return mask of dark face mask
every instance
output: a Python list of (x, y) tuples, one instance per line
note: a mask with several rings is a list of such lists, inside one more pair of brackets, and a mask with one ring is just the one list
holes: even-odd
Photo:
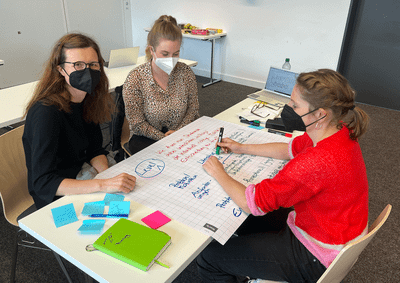
[(75, 71), (71, 73), (70, 72), (69, 78), (70, 77), (69, 81), (71, 86), (79, 90), (81, 90), (91, 94), (100, 81), (101, 72), (100, 71), (89, 69), (91, 68), (86, 68), (86, 69), (79, 71)]
[(326, 115), (315, 121), (307, 125), (305, 125), (302, 119), (302, 117), (303, 117), (317, 110), (318, 109), (315, 109), (301, 116), (296, 113), (293, 108), (289, 106), (286, 104), (283, 109), (281, 115), (282, 120), (284, 124), (285, 128), (286, 131), (291, 132), (294, 130), (301, 131), (306, 131), (306, 128), (309, 126), (326, 117)]

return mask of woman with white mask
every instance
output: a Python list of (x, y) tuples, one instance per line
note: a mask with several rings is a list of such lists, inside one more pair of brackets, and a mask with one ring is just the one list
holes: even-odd
[(125, 105), (125, 114), (129, 123), (131, 138), (129, 144), (129, 151), (133, 154), (192, 122), (199, 117), (199, 108), (196, 78), (190, 67), (178, 61), (182, 39), (182, 33), (177, 24), (176, 19), (171, 16), (162, 15), (154, 24), (148, 35), (147, 40), (146, 56), (147, 62), (130, 72), (123, 86), (123, 97)]

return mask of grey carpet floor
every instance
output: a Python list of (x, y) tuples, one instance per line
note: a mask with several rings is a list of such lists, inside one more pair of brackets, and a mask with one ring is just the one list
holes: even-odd
[[(400, 151), (398, 143), (400, 139), (400, 112), (362, 104), (357, 104), (371, 116), (371, 125), (368, 133), (359, 140), (361, 146), (367, 169), (370, 191), (370, 225), (388, 203), (393, 204), (393, 209), (389, 219), (363, 253), (344, 281), (346, 283), (383, 282), (399, 282), (400, 274), (400, 243), (399, 239), (400, 229), (400, 216), (399, 212), (400, 202), (400, 183), (399, 179), (400, 173)], [(21, 248), (18, 256), (16, 276), (17, 282), (35, 283), (40, 282), (67, 282), (52, 253), (40, 250)], [(200, 114), (211, 117), (244, 99), (247, 94), (254, 92), (255, 88), (224, 82), (220, 82), (205, 88), (200, 86), (209, 79), (198, 77), (198, 83), (200, 106)], [(1, 212), (0, 217), (0, 283), (9, 281), (12, 247), (15, 230), (5, 219)], [(200, 282), (194, 261), (172, 282), (177, 283), (195, 283)], [(70, 263), (65, 261), (66, 266), (74, 282), (84, 282), (84, 275)], [(8, 130), (0, 128), (0, 135)], [(126, 282), (131, 282), (128, 277)], [(107, 139), (107, 129), (105, 133)]]

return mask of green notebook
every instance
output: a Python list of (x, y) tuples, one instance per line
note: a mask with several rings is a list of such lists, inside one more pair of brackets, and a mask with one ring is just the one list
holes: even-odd
[(156, 261), (171, 243), (171, 237), (162, 231), (156, 230), (150, 228), (123, 218), (121, 218), (96, 240), (93, 247), (107, 254), (134, 266), (144, 271), (146, 271), (156, 262), (163, 266), (168, 267)]

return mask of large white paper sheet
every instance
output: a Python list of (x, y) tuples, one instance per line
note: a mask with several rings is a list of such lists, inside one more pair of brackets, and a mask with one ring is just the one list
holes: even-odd
[(154, 209), (159, 210), (169, 217), (181, 222), (207, 235), (211, 236), (222, 244), (227, 241), (246, 218), (247, 214), (240, 209), (224, 191), (217, 181), (206, 173), (202, 167), (205, 161), (211, 156), (216, 156), (223, 164), (227, 173), (238, 181), (246, 185), (257, 183), (266, 178), (272, 177), (284, 166), (285, 162), (270, 158), (247, 155), (231, 154), (215, 154), (215, 144), (217, 140), (220, 127), (224, 127), (224, 136), (243, 143), (289, 142), (289, 138), (243, 126), (230, 123), (207, 117), (202, 117), (169, 136), (152, 145), (97, 176), (97, 178), (107, 178), (115, 176), (122, 172), (128, 173), (137, 177), (137, 183), (135, 189), (130, 193), (126, 197)]

